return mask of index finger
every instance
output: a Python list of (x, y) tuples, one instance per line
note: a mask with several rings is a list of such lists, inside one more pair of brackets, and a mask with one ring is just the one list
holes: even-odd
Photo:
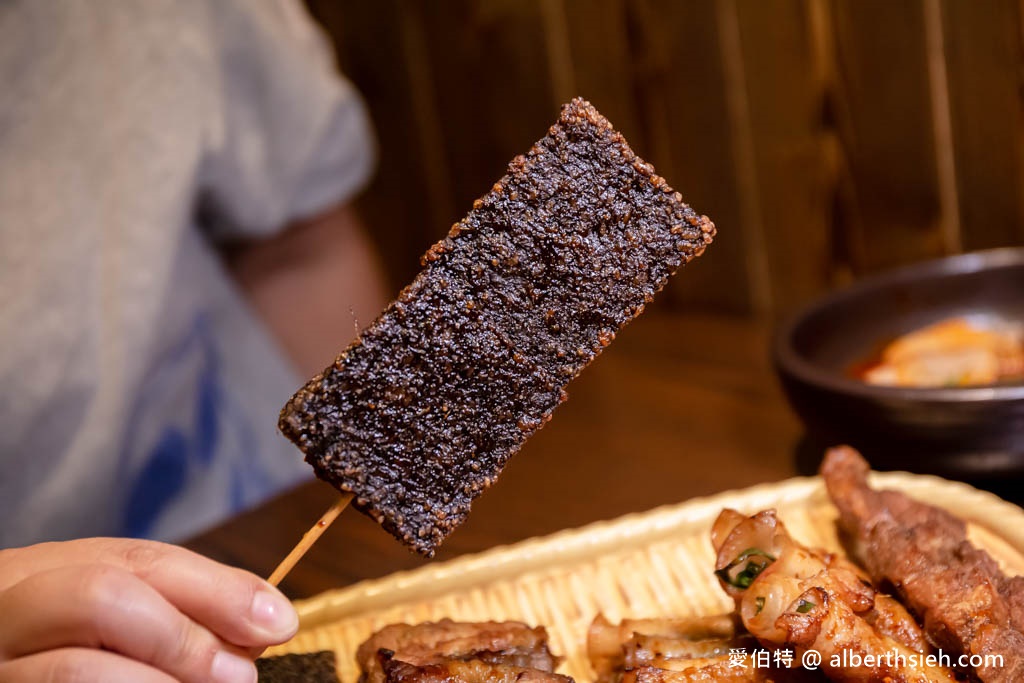
[(114, 565), (131, 572), (150, 585), (183, 613), (227, 642), (246, 648), (259, 648), (287, 641), (298, 629), (297, 615), (286, 597), (264, 580), (249, 572), (222, 564), (178, 546), (151, 541), (110, 538), (94, 538), (55, 544), (42, 544), (20, 550), (18, 573), (24, 575), (67, 566), (69, 553), (77, 563), (95, 562)]

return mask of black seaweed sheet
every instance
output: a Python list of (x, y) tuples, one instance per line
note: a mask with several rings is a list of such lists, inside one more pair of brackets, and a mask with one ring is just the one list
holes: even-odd
[(305, 654), (287, 654), (256, 659), (256, 664), (258, 675), (258, 683), (339, 683), (336, 668), (336, 660), (334, 651), (322, 651)]

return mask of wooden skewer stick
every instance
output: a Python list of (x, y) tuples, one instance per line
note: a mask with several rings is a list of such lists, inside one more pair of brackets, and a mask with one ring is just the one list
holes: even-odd
[(279, 584), (323, 533), (327, 528), (349, 504), (353, 498), (353, 494), (343, 494), (339, 498), (303, 536), (299, 542), (276, 568), (268, 579), (268, 583), (274, 586)]

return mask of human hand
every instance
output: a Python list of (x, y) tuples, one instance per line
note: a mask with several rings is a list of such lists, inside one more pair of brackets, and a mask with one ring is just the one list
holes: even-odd
[(263, 580), (250, 573), (218, 563), (177, 546), (130, 539), (94, 538), (0, 550), (0, 680), (5, 683), (50, 682), (96, 683), (115, 680), (142, 683), (255, 683), (256, 672), (249, 653), (287, 640), (297, 631), (298, 619), (288, 600)]

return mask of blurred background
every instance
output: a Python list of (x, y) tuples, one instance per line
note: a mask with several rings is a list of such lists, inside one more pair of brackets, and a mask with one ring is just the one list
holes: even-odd
[(396, 288), (418, 271), (418, 258), (501, 175), (510, 158), (528, 149), (554, 119), (559, 105), (577, 94), (589, 99), (697, 210), (712, 217), (720, 229), (713, 249), (673, 282), (658, 306), (674, 309), (703, 309), (776, 319), (834, 287), (883, 268), (963, 251), (1024, 243), (1021, 127), (1022, 5), (1014, 0), (931, 0), (834, 2), (823, 0), (452, 0), (444, 2), (308, 0), (309, 9), (333, 37), (340, 67), (367, 98), (382, 153), (378, 174), (361, 204)]
[[(338, 65), (368, 101), (381, 156), (372, 184), (357, 202), (396, 291), (419, 271), (419, 258), (503, 174), (509, 159), (529, 149), (555, 119), (560, 105), (578, 94), (590, 100), (694, 207), (720, 228), (712, 248), (671, 282), (666, 290), (569, 389), (570, 399), (507, 467), (498, 486), (475, 502), (472, 518), (441, 549), (442, 558), (712, 493), (813, 472), (828, 443), (812, 442), (785, 398), (769, 358), (775, 325), (821, 295), (892, 267), (974, 250), (1024, 244), (1022, 117), (1022, 8), (1018, 0), (856, 0), (447, 0), (443, 2), (307, 0), (308, 8), (333, 39)], [(331, 488), (310, 485), (193, 542), (192, 547), (215, 557), (270, 569), (291, 537), (334, 500)], [(286, 587), (297, 596), (420, 563), (385, 538), (372, 522), (355, 515), (314, 548)], [(1006, 478), (1004, 462), (999, 484), (979, 483), (1020, 501), (1020, 479)], [(1016, 388), (1013, 423), (1024, 434), (1024, 400)], [(265, 549), (239, 548), (246, 536), (265, 538)], [(914, 403), (906, 412), (916, 420), (936, 422)], [(933, 470), (926, 447), (912, 470)], [(974, 415), (990, 413), (988, 406), (971, 404)]]
[[(195, 539), (192, 548), (265, 574), (334, 499), (275, 428), (279, 409), (303, 379), (322, 369), (420, 268), (419, 259), (556, 120), (560, 106), (578, 94), (590, 100), (691, 204), (718, 225), (717, 239), (573, 385), (551, 424), (530, 440), (441, 553), (455, 555), (711, 493), (812, 473), (825, 447), (869, 433), (916, 458), (906, 468), (933, 472), (937, 446), (972, 463), (971, 474), (998, 480), (1004, 496), (1024, 502), (1024, 374), (1005, 386), (975, 386), (949, 399), (948, 383), (897, 407), (889, 387), (873, 394), (846, 374), (878, 346), (948, 313), (874, 290), (857, 314), (829, 305), (831, 339), (858, 341), (842, 358), (814, 324), (792, 356), (821, 361), (811, 375), (830, 390), (828, 412), (848, 433), (812, 441), (815, 424), (771, 359), (779, 323), (821, 296), (894, 267), (977, 250), (1024, 245), (1022, 106), (1024, 19), (1021, 0), (304, 0), (331, 39), (337, 64), (368, 104), (379, 152), (371, 185), (349, 206), (372, 165), (362, 110), (337, 80), (300, 3), (210, 0), (206, 3), (0, 3), (0, 70), (9, 75), (0, 102), (0, 255), (0, 326), (5, 334), (0, 371), (14, 400), (0, 407), (0, 452), (19, 476), (0, 480), (0, 507), (15, 540), (114, 534)], [(343, 531), (311, 553), (291, 587), (299, 595), (418, 563), (367, 519), (352, 514)], [(1024, 249), (1012, 270), (995, 268), (992, 280), (946, 279), (919, 300), (955, 305), (948, 315), (992, 311), (998, 289), (1006, 323), (1024, 323)], [(87, 492), (107, 517), (81, 515)], [(873, 452), (865, 453), (879, 469), (904, 467)], [(824, 407), (825, 391), (807, 394), (803, 406)]]

